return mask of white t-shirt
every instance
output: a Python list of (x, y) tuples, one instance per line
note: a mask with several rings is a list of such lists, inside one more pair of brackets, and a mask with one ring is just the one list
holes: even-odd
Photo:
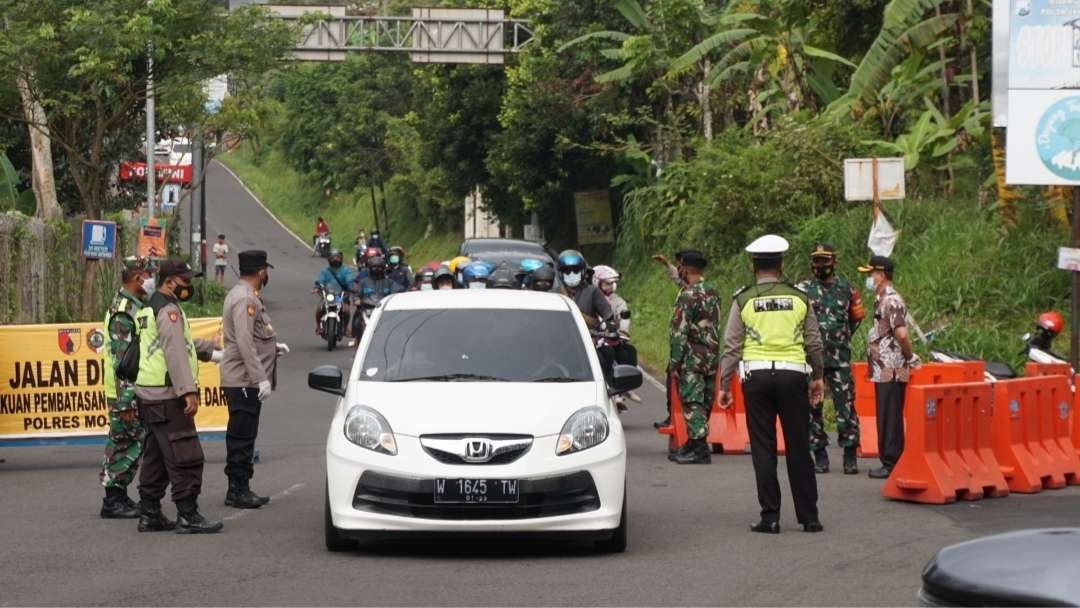
[(215, 242), (212, 249), (215, 259), (215, 266), (227, 266), (227, 256), (229, 252), (229, 248), (227, 244), (223, 243), (219, 243)]

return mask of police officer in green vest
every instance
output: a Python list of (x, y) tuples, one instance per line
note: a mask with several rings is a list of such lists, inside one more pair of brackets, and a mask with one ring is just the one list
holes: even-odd
[(144, 259), (127, 258), (121, 277), (122, 285), (114, 297), (104, 319), (104, 391), (108, 408), (109, 429), (99, 479), (106, 492), (99, 515), (104, 518), (130, 519), (139, 517), (138, 507), (127, 494), (127, 488), (137, 472), (144, 433), (143, 427), (137, 415), (134, 384), (118, 376), (120, 362), (132, 342), (135, 331), (135, 318), (149, 292), (154, 290), (152, 277)]
[(818, 516), (816, 479), (809, 447), (810, 404), (820, 402), (824, 393), (822, 340), (816, 317), (806, 295), (782, 278), (783, 254), (790, 248), (786, 240), (776, 235), (765, 235), (745, 248), (751, 255), (756, 284), (737, 290), (726, 328), (724, 352), (721, 363), (721, 407), (730, 407), (732, 403), (731, 383), (735, 372), (739, 371), (745, 402), (761, 518), (750, 530), (762, 533), (779, 533), (781, 495), (776, 470), (776, 420), (779, 415), (786, 446), (786, 461), (797, 519), (806, 532), (821, 532), (823, 528)]
[[(135, 390), (140, 414), (146, 433), (139, 484), (140, 502), (139, 532), (175, 530), (179, 533), (200, 533), (219, 532), (223, 527), (221, 521), (208, 521), (198, 510), (197, 500), (201, 490), (204, 456), (194, 421), (199, 405), (197, 374), (198, 360), (221, 362), (222, 354), (210, 341), (192, 338), (187, 318), (179, 304), (190, 299), (193, 291), (192, 279), (198, 276), (184, 261), (170, 259), (162, 262), (157, 279), (157, 290), (135, 317), (140, 347), (139, 369)], [(162, 511), (160, 502), (170, 484), (178, 513), (176, 522), (167, 519)]]

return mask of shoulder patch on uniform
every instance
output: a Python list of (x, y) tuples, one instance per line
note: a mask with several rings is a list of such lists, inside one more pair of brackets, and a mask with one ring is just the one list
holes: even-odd
[(179, 313), (176, 311), (169, 311), (168, 313), (168, 317), (171, 322), (176, 323), (179, 319)]
[(247, 308), (247, 313), (250, 317), (254, 317), (256, 313), (256, 309), (254, 305), (248, 303)]
[(734, 290), (732, 297), (737, 297), (743, 293), (751, 287), (751, 285), (744, 285)]

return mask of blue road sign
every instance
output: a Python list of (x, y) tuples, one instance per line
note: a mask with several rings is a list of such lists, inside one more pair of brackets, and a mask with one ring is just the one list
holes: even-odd
[(89, 259), (111, 259), (115, 256), (117, 229), (115, 222), (105, 221), (84, 220), (82, 228), (82, 246), (83, 256)]

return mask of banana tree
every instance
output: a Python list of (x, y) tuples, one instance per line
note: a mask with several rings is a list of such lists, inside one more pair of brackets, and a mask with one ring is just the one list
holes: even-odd
[(17, 172), (5, 153), (0, 152), (0, 212), (15, 210), (20, 211), (26, 215), (34, 215), (36, 205), (33, 190), (18, 191), (20, 180)]

